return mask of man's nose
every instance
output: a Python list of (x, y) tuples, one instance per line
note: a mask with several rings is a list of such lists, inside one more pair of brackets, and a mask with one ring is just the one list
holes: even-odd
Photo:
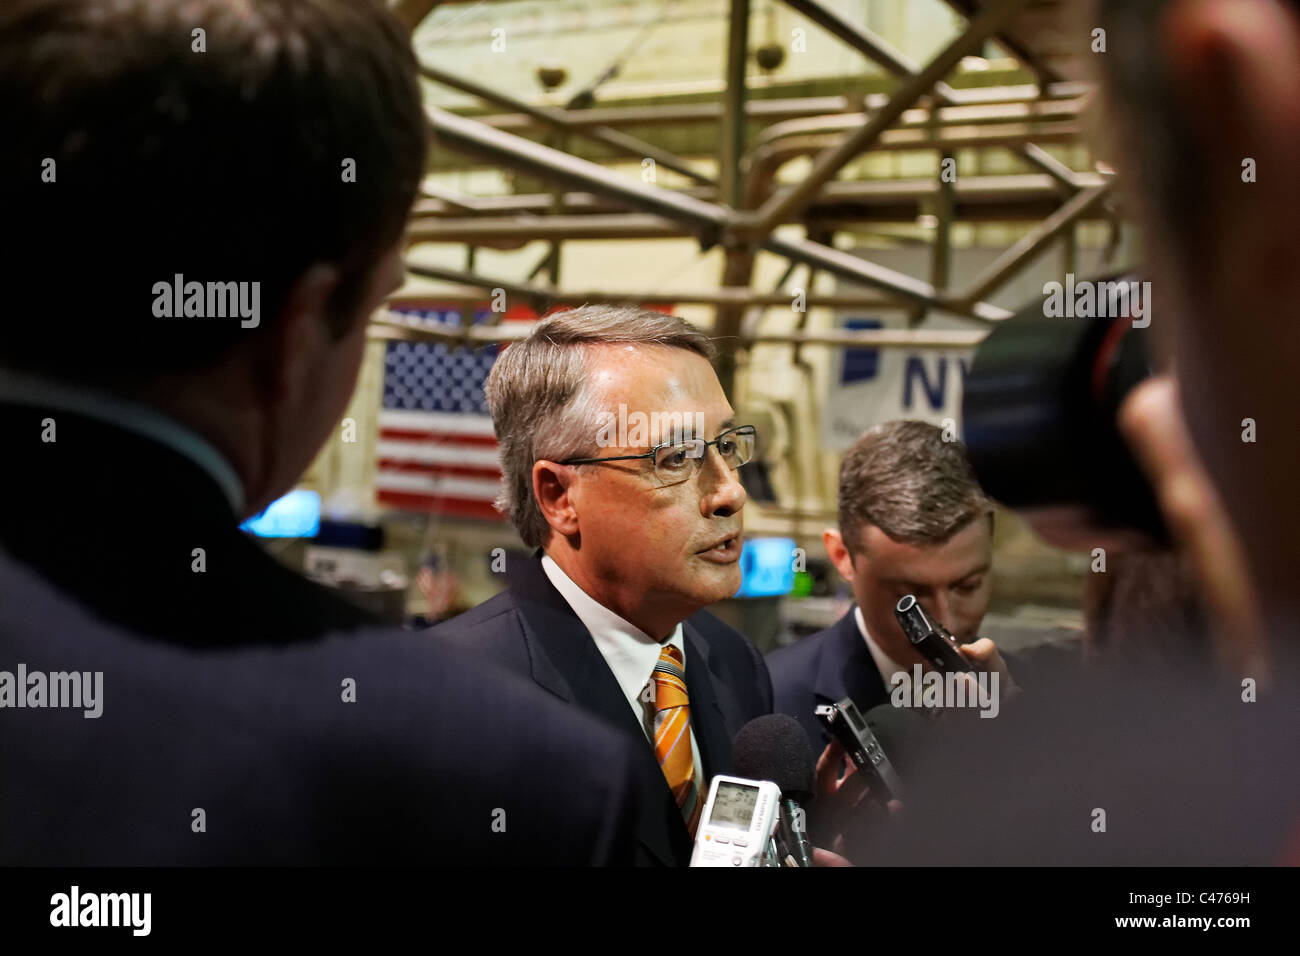
[(701, 500), (701, 510), (704, 517), (727, 516), (740, 512), (747, 500), (747, 493), (739, 479), (739, 470), (730, 468), (714, 445), (707, 450), (705, 460), (701, 465), (703, 489)]
[(933, 621), (942, 625), (952, 632), (954, 623), (951, 616), (951, 606), (946, 592), (940, 590), (931, 595), (928, 602), (931, 606), (928, 610)]

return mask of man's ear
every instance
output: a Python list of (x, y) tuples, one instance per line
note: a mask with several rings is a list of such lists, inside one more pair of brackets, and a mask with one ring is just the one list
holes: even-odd
[(827, 528), (823, 533), (823, 544), (830, 560), (845, 581), (851, 584), (854, 580), (853, 558), (850, 551), (843, 540), (842, 534), (839, 530)]
[(539, 460), (534, 463), (532, 471), (533, 492), (542, 513), (553, 531), (564, 536), (571, 536), (579, 533), (579, 518), (577, 504), (572, 493), (576, 485), (576, 477), (572, 467)]
[(278, 317), (272, 328), (267, 355), (268, 365), (262, 378), (262, 385), (268, 398), (277, 405), (290, 396), (300, 395), (313, 386), (309, 380), (312, 369), (316, 367), (320, 350), (333, 343), (326, 319), (328, 301), (337, 287), (340, 277), (338, 269), (332, 265), (317, 263), (309, 267), (291, 288)]

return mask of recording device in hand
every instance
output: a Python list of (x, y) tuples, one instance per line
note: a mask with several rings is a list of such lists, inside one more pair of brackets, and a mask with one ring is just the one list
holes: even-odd
[(1167, 533), (1152, 491), (1117, 428), (1118, 409), (1130, 390), (1154, 373), (1145, 326), (1134, 325), (1128, 289), (1139, 286), (1133, 275), (1069, 285), (1097, 289), (1089, 313), (1102, 312), (1103, 316), (1045, 315), (1046, 295), (995, 327), (979, 346), (963, 388), (963, 433), (968, 455), (982, 488), (995, 499), (1016, 510), (1052, 509), (1084, 528), (1136, 530), (1155, 543), (1167, 542)]
[(835, 739), (840, 742), (867, 788), (868, 795), (883, 807), (892, 799), (902, 799), (903, 785), (879, 740), (850, 698), (845, 698), (835, 703), (817, 706), (815, 713)]
[(762, 865), (776, 825), (780, 792), (776, 784), (768, 781), (717, 775), (712, 779), (708, 799), (700, 820), (690, 867), (756, 867)]
[(978, 667), (959, 652), (957, 639), (940, 624), (929, 619), (914, 595), (909, 594), (900, 599), (895, 608), (895, 615), (904, 633), (914, 648), (940, 672), (977, 673)]
[(862, 717), (899, 777), (905, 779), (918, 758), (922, 755), (933, 738), (935, 724), (916, 709), (896, 707), (888, 702), (869, 709)]
[[(865, 780), (863, 788), (868, 799), (862, 800), (850, 790), (851, 804), (839, 807), (841, 813), (819, 814), (814, 831), (819, 845), (833, 847), (838, 854), (859, 865), (871, 865), (871, 842), (878, 838), (882, 828), (891, 826), (904, 794), (902, 779), (922, 754), (935, 729), (933, 723), (916, 710), (895, 707), (888, 703), (877, 705), (861, 715), (849, 699), (834, 705), (824, 705), (817, 710), (822, 721), (831, 721), (831, 711), (839, 711), (834, 724), (842, 730), (835, 735), (852, 757), (857, 770), (841, 787), (841, 793), (852, 781)], [(853, 729), (859, 720), (867, 729), (867, 733), (859, 733)], [(851, 731), (860, 741), (852, 744), (845, 739)]]
[(795, 719), (783, 713), (759, 716), (745, 724), (737, 734), (733, 744), (733, 759), (737, 774), (754, 779), (771, 781), (780, 789), (780, 809), (775, 837), (775, 852), (780, 865), (811, 867), (811, 847), (807, 837), (806, 816), (803, 806), (812, 800), (815, 784), (815, 758), (804, 731)]

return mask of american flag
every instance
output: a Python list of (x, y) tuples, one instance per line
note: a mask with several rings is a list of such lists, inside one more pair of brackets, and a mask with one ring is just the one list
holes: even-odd
[[(396, 342), (387, 343), (379, 435), (376, 497), (380, 504), (405, 510), (503, 520), (493, 506), (502, 478), (497, 459), (497, 445), (483, 387), (498, 351), (497, 345), (474, 349), (431, 342)], [(459, 309), (400, 309), (405, 313), (443, 322), (459, 322)], [(489, 312), (485, 309), (476, 311), (474, 321), (480, 322)]]
[[(498, 449), (484, 391), (485, 382), (500, 347), (494, 345), (476, 349), (425, 342), (390, 342), (386, 349), (375, 496), (380, 504), (398, 509), (503, 521), (493, 504), (499, 492), (502, 477), (497, 458)], [(433, 305), (426, 308), (403, 308), (396, 311), (443, 323), (459, 323), (460, 309)], [(513, 305), (499, 317), (504, 321), (536, 321), (540, 316), (526, 305)], [(473, 322), (477, 325), (491, 314), (487, 306), (475, 310)], [(671, 304), (653, 304), (644, 307), (671, 314)]]

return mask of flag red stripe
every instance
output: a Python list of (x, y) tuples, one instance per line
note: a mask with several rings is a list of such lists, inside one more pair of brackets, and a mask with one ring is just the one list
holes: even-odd
[(386, 426), (380, 429), (380, 440), (433, 442), (448, 444), (462, 444), (483, 447), (495, 447), (498, 443), (494, 436), (435, 431), (418, 429), (402, 429)]
[(499, 521), (505, 520), (491, 502), (385, 490), (377, 490), (376, 499), (382, 504), (405, 510), (446, 514), (464, 517), (471, 517)]
[(434, 475), (448, 475), (497, 479), (501, 478), (502, 474), (498, 468), (467, 465), (438, 464), (388, 459), (380, 459), (378, 465), (379, 471), (387, 471), (409, 473), (418, 473)]

